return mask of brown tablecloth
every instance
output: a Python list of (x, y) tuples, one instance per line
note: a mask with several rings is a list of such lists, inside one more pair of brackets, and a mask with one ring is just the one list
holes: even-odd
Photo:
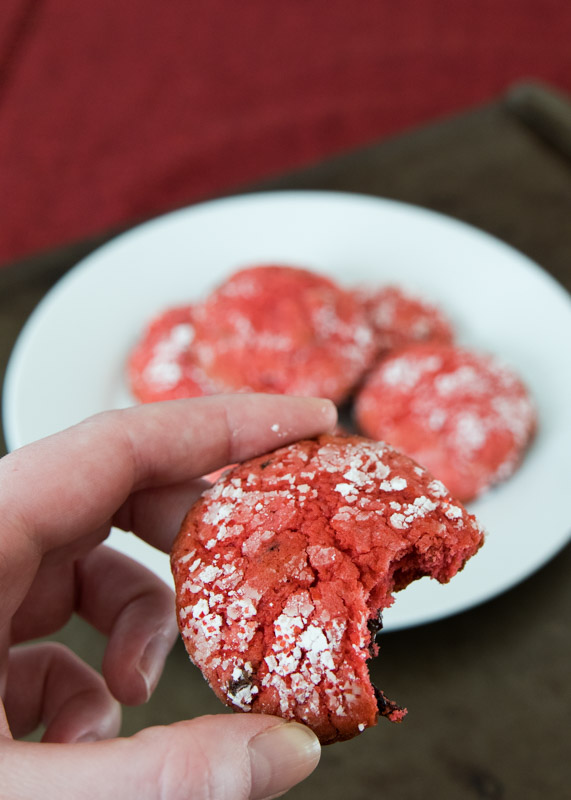
[[(383, 636), (380, 656), (371, 668), (374, 681), (410, 710), (402, 726), (383, 721), (353, 741), (325, 748), (321, 764), (312, 777), (287, 795), (300, 800), (315, 797), (389, 800), (502, 798), (518, 800), (568, 798), (571, 784), (571, 760), (569, 756), (570, 669), (571, 553), (569, 546), (538, 573), (504, 595), (466, 613), (422, 627)], [(495, 234), (536, 260), (570, 290), (571, 286), (571, 128), (567, 130), (569, 107), (538, 87), (522, 87), (497, 103), (402, 136), (245, 190), (298, 188), (356, 191), (407, 201), (450, 214)], [(2, 270), (0, 277), (0, 364), (3, 370), (16, 337), (29, 312), (64, 270), (111, 234), (76, 244)], [(180, 646), (169, 657), (165, 674), (152, 700), (144, 707), (125, 710), (123, 733), (127, 735), (144, 726), (222, 711), (220, 706)], [(103, 641), (80, 620), (72, 620), (59, 637), (97, 667), (101, 662)]]

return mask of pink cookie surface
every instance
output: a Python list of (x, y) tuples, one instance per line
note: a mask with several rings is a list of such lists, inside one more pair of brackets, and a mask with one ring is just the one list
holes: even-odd
[(442, 310), (433, 304), (410, 294), (398, 286), (387, 286), (373, 291), (360, 290), (358, 295), (365, 309), (375, 333), (375, 342), (380, 353), (385, 353), (401, 346), (420, 341), (429, 341), (451, 343), (454, 338), (453, 326)]
[(407, 457), (387, 445), (356, 436), (327, 435), (293, 444), (245, 463), (225, 474), (189, 511), (173, 547), (171, 561), (176, 589), (178, 621), (186, 648), (221, 700), (237, 711), (274, 714), (310, 725), (323, 743), (351, 738), (376, 722), (379, 714), (399, 722), (406, 713), (371, 684), (366, 661), (379, 651), (375, 636), (381, 627), (381, 610), (393, 603), (393, 594), (424, 574), (446, 583), (481, 546), (484, 536), (474, 517), (452, 498), (442, 484)]
[(511, 475), (519, 464), (536, 427), (536, 413), (526, 387), (515, 373), (493, 357), (446, 344), (422, 343), (402, 348), (382, 359), (371, 373), (355, 401), (355, 418), (360, 430), (369, 436), (388, 441), (426, 467), (445, 484), (452, 494), (465, 502), (476, 497), (493, 485)]
[(244, 269), (231, 276), (196, 309), (194, 349), (197, 362), (220, 391), (246, 390), (327, 397), (338, 403), (343, 402), (371, 364), (375, 353), (372, 332), (363, 310), (351, 292), (346, 291), (327, 278), (304, 269), (280, 265), (268, 265)]
[(194, 308), (191, 304), (168, 309), (155, 317), (150, 323), (130, 355), (128, 363), (128, 380), (132, 394), (141, 403), (197, 396), (213, 393), (207, 378), (196, 362), (192, 348), (192, 342), (194, 338)]

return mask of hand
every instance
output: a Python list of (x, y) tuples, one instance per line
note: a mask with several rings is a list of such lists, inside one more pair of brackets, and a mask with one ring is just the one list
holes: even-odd
[[(310, 729), (269, 716), (242, 714), (205, 717), (160, 728), (149, 728), (130, 738), (116, 738), (120, 724), (119, 703), (143, 703), (153, 691), (177, 634), (172, 594), (162, 581), (138, 564), (102, 544), (112, 525), (132, 532), (167, 553), (188, 507), (207, 484), (198, 477), (219, 467), (332, 428), (336, 414), (329, 401), (261, 395), (236, 395), (159, 403), (100, 414), (68, 430), (15, 451), (0, 461), (0, 697), (0, 772), (3, 798), (159, 798), (163, 800), (265, 798), (285, 791), (311, 772), (319, 760), (319, 744)], [(54, 643), (18, 644), (57, 631), (75, 611), (108, 637), (100, 676), (63, 646)], [(41, 723), (46, 726), (42, 743), (16, 741)]]

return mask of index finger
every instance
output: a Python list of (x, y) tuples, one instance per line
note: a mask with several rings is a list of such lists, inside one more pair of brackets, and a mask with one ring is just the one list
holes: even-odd
[(172, 485), (299, 439), (312, 436), (329, 429), (336, 423), (335, 407), (327, 400), (269, 395), (238, 394), (158, 403), (99, 414), (69, 429), (15, 451), (0, 461), (0, 513), (4, 521), (0, 533), (0, 582), (5, 600), (8, 587), (34, 574), (43, 554), (49, 550), (68, 544), (90, 532), (101, 529), (132, 492), (146, 487)]

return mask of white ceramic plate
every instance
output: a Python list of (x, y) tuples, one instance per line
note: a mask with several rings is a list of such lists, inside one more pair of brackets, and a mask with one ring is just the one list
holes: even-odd
[[(268, 262), (298, 264), (326, 274), (347, 285), (397, 283), (440, 304), (456, 324), (461, 343), (498, 354), (521, 374), (533, 393), (539, 410), (539, 432), (520, 470), (511, 479), (471, 505), (489, 533), (485, 547), (448, 586), (424, 578), (400, 594), (393, 607), (384, 614), (386, 631), (440, 619), (493, 597), (530, 575), (566, 544), (570, 533), (569, 478), (571, 471), (571, 304), (569, 296), (549, 275), (523, 255), (485, 233), (457, 221), (417, 207), (359, 195), (319, 192), (278, 192), (242, 196), (205, 203), (158, 218), (118, 237), (83, 260), (48, 293), (27, 323), (15, 347), (6, 376), (3, 411), (6, 439), (11, 449), (68, 426), (95, 412), (132, 403), (123, 377), (127, 355), (150, 317), (169, 306), (198, 299), (235, 269), (246, 265)], [(142, 561), (170, 583), (167, 557), (129, 535), (113, 531), (110, 544)]]

